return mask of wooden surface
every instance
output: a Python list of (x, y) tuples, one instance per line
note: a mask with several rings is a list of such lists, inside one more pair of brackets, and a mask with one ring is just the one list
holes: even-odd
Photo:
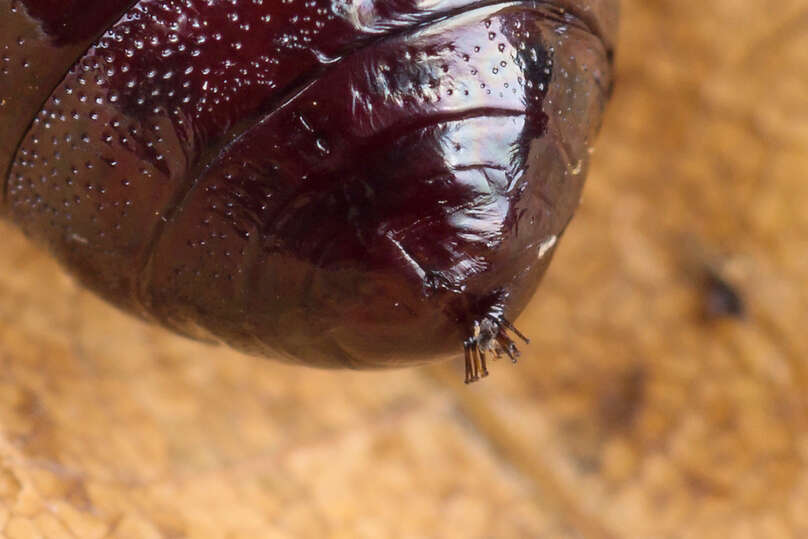
[[(752, 0), (626, 0), (624, 4), (618, 87), (597, 151), (584, 202), (537, 297), (518, 324), (535, 339), (518, 367), (497, 363), (489, 380), (470, 388), (462, 385), (461, 363), (386, 373), (320, 372), (285, 366), (186, 341), (124, 316), (78, 288), (46, 257), (5, 224), (0, 262), (0, 526), (6, 537), (146, 537), (808, 537), (808, 180), (808, 0)], [(737, 286), (747, 303), (747, 320), (704, 320), (700, 276), (709, 265)]]

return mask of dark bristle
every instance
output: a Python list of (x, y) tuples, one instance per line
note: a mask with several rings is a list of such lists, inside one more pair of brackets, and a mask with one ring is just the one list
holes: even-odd
[(473, 381), (478, 381), (480, 378), (481, 363), (480, 358), (480, 353), (479, 346), (475, 344), (473, 351)]
[(513, 341), (503, 334), (497, 335), (497, 342), (499, 345), (498, 350), (502, 350), (509, 357), (513, 363), (516, 363), (520, 354), (518, 349)]
[(524, 335), (513, 325), (509, 321), (502, 316), (499, 321), (508, 329), (512, 331), (521, 339), (528, 345), (531, 340)]
[(474, 381), (473, 377), (472, 354), (471, 349), (473, 345), (471, 340), (467, 340), (464, 344), (465, 364), (465, 383), (468, 384)]
[(478, 350), (480, 361), (480, 377), (483, 378), (488, 376), (489, 374), (487, 367), (487, 359), (486, 354), (484, 350)]

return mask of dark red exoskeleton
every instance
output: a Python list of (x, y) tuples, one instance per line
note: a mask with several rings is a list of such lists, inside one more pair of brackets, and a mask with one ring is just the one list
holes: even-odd
[(522, 335), (510, 324), (533, 294), (580, 199), (591, 147), (612, 85), (612, 52), (617, 22), (618, 0), (477, 1), (461, 0), (0, 0), (0, 167), (5, 177), (0, 212), (45, 246), (86, 285), (119, 307), (193, 337), (223, 341), (245, 351), (323, 367), (385, 367), (417, 363), (466, 353), (467, 382), (486, 374), (486, 354), (518, 354), (510, 335)]

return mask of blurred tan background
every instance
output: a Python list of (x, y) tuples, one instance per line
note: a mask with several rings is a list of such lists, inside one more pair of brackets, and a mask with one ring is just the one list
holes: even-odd
[[(0, 268), (0, 528), (7, 538), (298, 537), (694, 537), (747, 538), (808, 537), (808, 65), (808, 0), (731, 0), (625, 0), (617, 90), (599, 143), (583, 204), (535, 301), (518, 322), (534, 339), (518, 368), (500, 361), (484, 383), (464, 387), (460, 363), (386, 373), (321, 372), (281, 365), (186, 341), (127, 318), (75, 286), (49, 258), (4, 224)], [(702, 277), (709, 267), (737, 288), (747, 304), (747, 318), (704, 319)]]

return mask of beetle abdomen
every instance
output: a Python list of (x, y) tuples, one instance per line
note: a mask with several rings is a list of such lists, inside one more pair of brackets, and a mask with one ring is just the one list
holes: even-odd
[(506, 317), (516, 316), (533, 293), (579, 200), (591, 145), (611, 86), (610, 45), (616, 2), (463, 2), (446, 0), (426, 8), (412, 2), (340, 2), (215, 4), (139, 1), (90, 48), (55, 89), (23, 138), (9, 173), (6, 203), (12, 217), (31, 235), (46, 243), (81, 279), (111, 301), (187, 334), (220, 339), (245, 350), (326, 366), (384, 366), (424, 361), (458, 352), (462, 343), (483, 350), (512, 351), (505, 334)]

